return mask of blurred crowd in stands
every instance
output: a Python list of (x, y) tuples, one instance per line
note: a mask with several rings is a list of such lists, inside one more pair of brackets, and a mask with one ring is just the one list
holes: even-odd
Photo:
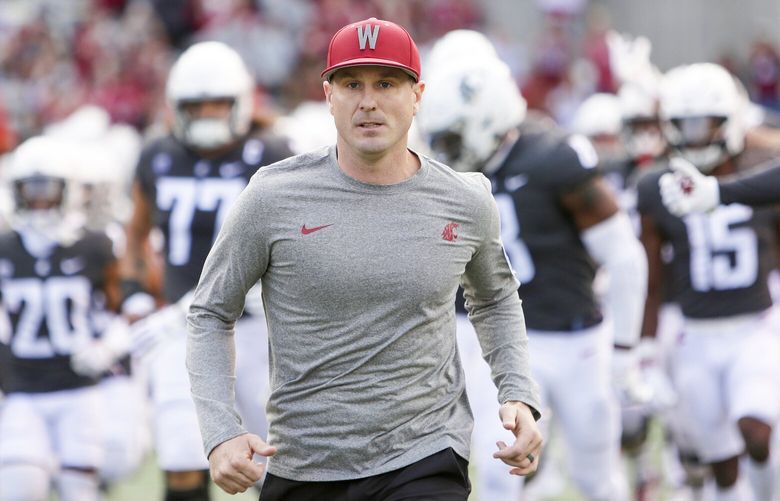
[[(224, 41), (241, 52), (257, 78), (259, 102), (264, 113), (284, 114), (303, 101), (321, 99), (320, 73), (330, 34), (347, 22), (372, 16), (393, 20), (407, 27), (422, 47), (453, 28), (471, 28), (486, 32), (511, 66), (530, 108), (546, 111), (565, 127), (577, 106), (592, 92), (615, 92), (604, 35), (610, 27), (607, 16), (586, 8), (586, 1), (536, 1), (545, 12), (544, 27), (536, 40), (525, 40), (492, 31), (487, 24), (481, 2), (471, 0), (67, 0), (67, 7), (57, 0), (5, 0), (0, 9), (0, 152), (7, 151), (21, 140), (40, 132), (45, 125), (62, 119), (84, 104), (96, 104), (108, 110), (113, 121), (131, 124), (142, 132), (165, 121), (164, 85), (168, 70), (176, 55), (193, 42), (210, 39)], [(718, 61), (741, 77), (755, 101), (770, 108), (780, 108), (780, 59), (777, 48), (763, 40), (756, 40), (748, 61)]]

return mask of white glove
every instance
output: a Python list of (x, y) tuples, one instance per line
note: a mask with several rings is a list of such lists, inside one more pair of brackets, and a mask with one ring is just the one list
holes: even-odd
[(678, 398), (677, 394), (669, 377), (664, 369), (663, 365), (659, 358), (657, 341), (653, 338), (642, 338), (636, 349), (638, 353), (640, 366), (644, 383), (650, 388), (651, 394), (649, 405), (653, 413), (669, 409), (676, 405)]
[(134, 356), (143, 357), (168, 340), (182, 334), (186, 329), (185, 312), (175, 304), (166, 306), (131, 325), (131, 331), (132, 345), (131, 350)]
[(70, 364), (72, 369), (78, 374), (89, 377), (97, 377), (105, 373), (123, 357), (129, 353), (130, 343), (130, 336), (127, 322), (121, 317), (116, 317), (107, 328), (101, 338), (95, 340), (71, 355)]
[(192, 293), (188, 293), (177, 302), (164, 307), (134, 323), (130, 326), (131, 338), (131, 350), (133, 355), (137, 357), (145, 356), (162, 344), (177, 337), (185, 335), (186, 331), (186, 315), (192, 299)]
[(131, 319), (136, 319), (144, 317), (152, 313), (156, 308), (156, 303), (154, 298), (149, 294), (145, 292), (136, 292), (123, 301), (121, 313), (126, 317)]
[(650, 401), (652, 396), (650, 388), (643, 379), (640, 364), (639, 354), (636, 348), (630, 349), (624, 349), (622, 348), (613, 350), (612, 369), (613, 385), (618, 394), (620, 401), (625, 405), (645, 405)]
[(658, 181), (663, 202), (671, 213), (678, 216), (683, 216), (693, 212), (705, 212), (713, 209), (720, 204), (720, 196), (718, 183), (715, 177), (703, 175), (693, 164), (680, 157), (674, 157), (669, 161), (673, 172), (664, 174)]

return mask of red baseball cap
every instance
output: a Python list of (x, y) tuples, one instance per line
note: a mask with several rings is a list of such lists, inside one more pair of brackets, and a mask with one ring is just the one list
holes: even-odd
[(375, 65), (401, 68), (417, 81), (421, 71), (419, 51), (411, 36), (403, 27), (391, 22), (372, 18), (350, 24), (340, 29), (332, 38), (329, 45), (326, 68), (320, 75), (325, 78), (330, 78), (335, 71), (346, 67), (364, 65)]

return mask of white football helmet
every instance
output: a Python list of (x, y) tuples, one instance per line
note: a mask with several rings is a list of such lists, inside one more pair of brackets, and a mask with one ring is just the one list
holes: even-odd
[(618, 98), (614, 94), (602, 93), (595, 93), (584, 100), (577, 109), (572, 120), (570, 128), (573, 133), (582, 135), (589, 139), (597, 152), (599, 161), (602, 165), (618, 163), (625, 160), (626, 156), (620, 136), (622, 128), (622, 117)]
[(44, 136), (37, 136), (29, 139), (17, 147), (13, 153), (4, 173), (4, 178), (13, 196), (13, 212), (10, 218), (10, 225), (17, 230), (30, 229), (46, 235), (54, 235), (58, 233), (65, 216), (67, 205), (67, 179), (63, 173), (72, 169), (71, 156), (63, 142)]
[(662, 79), (660, 90), (660, 107), (664, 133), (669, 143), (685, 158), (706, 173), (723, 163), (726, 159), (743, 151), (746, 130), (744, 120), (748, 101), (732, 75), (721, 66), (710, 63), (697, 63), (672, 69)]
[(125, 222), (129, 219), (132, 209), (126, 186), (124, 172), (117, 154), (105, 144), (84, 141), (73, 145), (77, 153), (73, 161), (75, 168), (70, 178), (70, 203), (73, 209), (83, 215), (87, 227), (94, 230), (104, 230), (110, 223)]
[(279, 118), (274, 124), (275, 131), (289, 140), (290, 147), (294, 153), (300, 154), (333, 144), (336, 140), (337, 132), (329, 107), (325, 101), (304, 101), (287, 115)]
[(109, 113), (105, 109), (95, 105), (83, 105), (77, 109), (68, 116), (60, 121), (49, 124), (44, 129), (44, 135), (53, 136), (67, 140), (74, 140), (97, 139), (102, 137), (111, 126), (111, 118)]
[[(195, 44), (182, 53), (171, 69), (167, 82), (166, 93), (167, 100), (174, 113), (173, 134), (186, 144), (201, 149), (215, 149), (230, 143), (248, 132), (250, 127), (253, 110), (253, 96), (254, 82), (243, 61), (237, 52), (221, 42), (209, 41)], [(191, 118), (183, 108), (184, 104), (215, 100), (228, 99), (232, 101), (231, 113), (227, 119), (204, 118)]]
[(527, 107), (508, 66), (499, 59), (481, 58), (441, 67), (427, 78), (426, 90), (416, 122), (420, 131), (427, 139), (433, 153), (443, 162), (458, 171), (474, 171), (482, 169), (497, 150), (507, 133), (521, 124), (525, 117)]
[(485, 35), (477, 31), (466, 29), (457, 29), (446, 33), (436, 41), (424, 58), (424, 66), (426, 73), (435, 73), (440, 67), (450, 65), (458, 61), (478, 59), (482, 58), (497, 59), (498, 55), (493, 45)]
[(653, 160), (661, 156), (667, 150), (667, 142), (662, 132), (659, 111), (658, 92), (649, 85), (643, 85), (632, 82), (628, 82), (621, 86), (618, 93), (623, 125), (622, 134), (624, 146), (628, 154), (637, 162)]
[(620, 133), (622, 125), (622, 116), (618, 99), (614, 94), (600, 93), (596, 93), (584, 100), (577, 109), (574, 115), (571, 126), (572, 132), (578, 133), (589, 137), (604, 136), (602, 135), (616, 136)]

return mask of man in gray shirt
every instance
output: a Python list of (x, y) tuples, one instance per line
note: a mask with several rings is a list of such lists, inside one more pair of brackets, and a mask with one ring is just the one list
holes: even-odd
[[(470, 490), (467, 467), (472, 420), (456, 347), (454, 298), (459, 283), (464, 287), (469, 313), (499, 393), (502, 425), (517, 437), (513, 444), (500, 443), (494, 457), (511, 466), (510, 473), (524, 476), (536, 470), (542, 439), (537, 427), (539, 395), (529, 375), (527, 340), (516, 280), (500, 243), (498, 212), (487, 180), (482, 174), (463, 174), (407, 149), (407, 133), (423, 94), (418, 50), (406, 30), (390, 22), (373, 18), (344, 26), (331, 40), (323, 86), (338, 132), (336, 146), (287, 159), (259, 170), (234, 205), (207, 259), (190, 311), (187, 366), (214, 482), (230, 493), (242, 492), (262, 477), (264, 467), (252, 461), (253, 453), (271, 457), (260, 500), (387, 499), (465, 500)], [(233, 325), (243, 309), (245, 293), (260, 280), (269, 329), (271, 380), (268, 443), (245, 432), (234, 409), (234, 360)]]

